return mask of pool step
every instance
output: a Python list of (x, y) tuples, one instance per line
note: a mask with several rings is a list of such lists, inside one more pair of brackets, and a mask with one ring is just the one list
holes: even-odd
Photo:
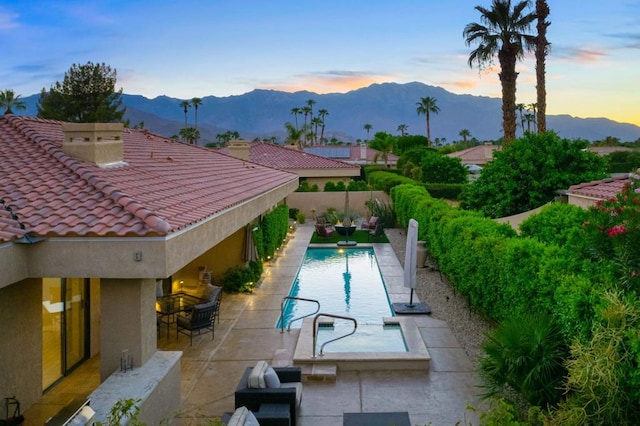
[(337, 366), (328, 364), (301, 364), (302, 376), (302, 382), (336, 382), (337, 372)]

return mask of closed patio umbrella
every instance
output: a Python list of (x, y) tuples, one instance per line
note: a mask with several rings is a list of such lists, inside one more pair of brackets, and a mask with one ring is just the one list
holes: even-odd
[(254, 241), (253, 232), (254, 228), (249, 224), (245, 229), (245, 238), (243, 250), (243, 255), (242, 260), (247, 261), (245, 262), (250, 262), (258, 260), (258, 255), (257, 248)]
[(413, 303), (413, 296), (417, 281), (416, 266), (417, 268), (417, 252), (418, 230), (418, 223), (415, 219), (410, 219), (407, 230), (406, 247), (405, 252), (404, 271), (403, 278), (405, 287), (410, 289), (410, 300), (408, 304), (404, 303), (393, 303), (395, 313), (400, 314), (430, 314), (431, 310), (426, 304), (420, 303)]

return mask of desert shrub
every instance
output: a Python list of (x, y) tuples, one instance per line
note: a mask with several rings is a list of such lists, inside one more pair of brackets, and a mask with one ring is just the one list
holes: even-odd
[(304, 213), (300, 212), (299, 211), (296, 215), (296, 221), (300, 224), (305, 224), (306, 220), (306, 216)]
[(371, 189), (371, 187), (365, 182), (367, 181), (359, 180), (350, 180), (348, 186), (347, 185), (347, 190), (352, 191), (367, 191)]
[[(596, 317), (591, 340), (587, 342), (574, 341), (570, 349), (570, 357), (566, 363), (568, 374), (564, 389), (569, 396), (554, 414), (554, 424), (580, 425), (585, 424), (638, 424), (640, 420), (640, 413), (637, 408), (638, 352), (630, 351), (628, 338), (630, 329), (637, 337), (640, 315), (640, 310), (637, 302), (615, 293), (607, 293), (603, 299), (603, 303)], [(636, 384), (634, 388), (629, 384)]]
[(309, 185), (309, 183), (305, 180), (306, 181), (301, 181), (298, 188), (297, 188), (295, 192), (319, 192), (319, 188), (317, 184)]
[(228, 269), (221, 275), (221, 282), (225, 291), (230, 292), (251, 292), (255, 286), (259, 277), (255, 278), (254, 271), (249, 267), (239, 266), (235, 266)]
[(295, 208), (289, 208), (289, 210), (288, 215), (289, 219), (296, 219), (297, 215), (299, 211), (299, 209)]
[(486, 334), (482, 347), (484, 354), (479, 361), (479, 373), (482, 378), (485, 397), (493, 397), (501, 395), (507, 385), (518, 391), (529, 404), (536, 406), (554, 405), (560, 400), (562, 383), (565, 372), (563, 361), (567, 354), (567, 348), (563, 345), (559, 329), (550, 316), (545, 313), (532, 314), (534, 315), (513, 316)]
[(365, 203), (370, 213), (370, 216), (378, 217), (378, 221), (386, 228), (394, 227), (395, 223), (395, 218), (394, 211), (390, 205), (377, 199), (371, 199), (365, 202)]

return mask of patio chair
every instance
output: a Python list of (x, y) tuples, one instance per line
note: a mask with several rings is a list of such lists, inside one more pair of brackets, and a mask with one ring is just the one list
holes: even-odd
[[(247, 367), (235, 391), (235, 409), (244, 406), (255, 413), (260, 412), (260, 405), (289, 405), (290, 425), (295, 426), (297, 413), (302, 397), (302, 375), (300, 367), (271, 367), (264, 361), (259, 361), (255, 367)], [(269, 371), (274, 371), (275, 375)], [(259, 379), (262, 374), (262, 380)]]
[(176, 319), (177, 329), (177, 339), (180, 333), (190, 336), (190, 344), (191, 346), (194, 333), (201, 334), (211, 332), (213, 341), (214, 337), (214, 326), (215, 312), (218, 307), (218, 302), (215, 300), (206, 303), (195, 305), (187, 312), (179, 314)]
[(316, 232), (318, 236), (324, 238), (328, 238), (332, 236), (335, 231), (334, 230), (334, 229), (324, 225), (316, 224), (315, 226)]
[(369, 241), (376, 240), (380, 239), (384, 234), (384, 225), (381, 223), (377, 223), (374, 229), (369, 231), (368, 238)]
[(366, 229), (373, 230), (375, 229), (378, 222), (378, 217), (373, 216), (369, 218), (369, 220), (362, 223), (361, 224), (361, 229)]

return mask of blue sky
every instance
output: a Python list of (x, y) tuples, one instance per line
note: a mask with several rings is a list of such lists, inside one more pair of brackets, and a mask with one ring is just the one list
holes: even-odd
[[(61, 80), (73, 63), (104, 62), (118, 71), (118, 84), (127, 93), (153, 97), (164, 95), (188, 100), (193, 97), (239, 95), (257, 88), (290, 91), (307, 90), (318, 93), (345, 92), (375, 83), (417, 81), (444, 88), (453, 93), (500, 97), (500, 85), (495, 67), (481, 72), (468, 66), (467, 59), (472, 47), (465, 46), (462, 33), (466, 24), (480, 20), (474, 5), (490, 6), (490, 0), (325, 0), (321, 1), (257, 0), (164, 1), (160, 0), (93, 1), (89, 0), (27, 1), (1, 0), (0, 5), (0, 39), (3, 45), (0, 66), (0, 90), (12, 89), (22, 96), (35, 94)], [(548, 113), (588, 117), (604, 117), (640, 125), (640, 0), (548, 0), (551, 11), (548, 37), (552, 45), (547, 65)], [(535, 62), (531, 54), (518, 65), (518, 101), (527, 104), (535, 102)]]

